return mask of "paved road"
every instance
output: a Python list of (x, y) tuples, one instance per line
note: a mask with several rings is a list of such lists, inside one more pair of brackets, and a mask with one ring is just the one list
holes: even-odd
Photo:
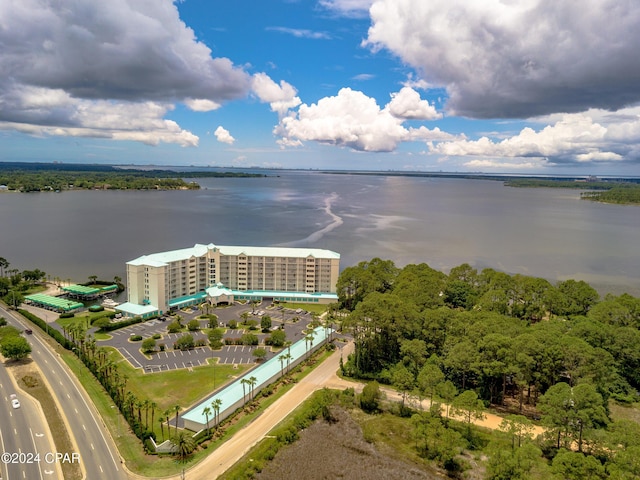
[[(66, 421), (70, 435), (74, 440), (76, 451), (79, 455), (80, 463), (87, 479), (126, 480), (127, 476), (121, 464), (116, 447), (86, 393), (73, 374), (69, 372), (68, 368), (40, 337), (39, 329), (30, 327), (34, 331), (27, 338), (32, 348), (31, 356), (38, 366)], [(22, 329), (26, 326), (10, 312), (0, 306), (0, 316), (4, 316), (10, 323)]]
[[(56, 460), (55, 449), (47, 423), (37, 401), (17, 388), (12, 374), (7, 371), (4, 364), (0, 364), (0, 448), (3, 454), (0, 460), (0, 478), (5, 480), (24, 479), (62, 479), (62, 473)], [(10, 400), (10, 394), (16, 394), (21, 404), (21, 408), (13, 409)]]

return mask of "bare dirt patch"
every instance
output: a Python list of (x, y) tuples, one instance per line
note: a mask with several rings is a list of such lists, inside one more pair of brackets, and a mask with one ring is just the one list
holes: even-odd
[(424, 470), (419, 466), (389, 457), (383, 454), (373, 445), (365, 441), (360, 427), (344, 409), (333, 407), (331, 411), (335, 421), (330, 423), (321, 419), (300, 433), (300, 438), (293, 444), (281, 450), (256, 478), (263, 480), (279, 480), (284, 478), (307, 479), (330, 479), (359, 480), (365, 478), (369, 480), (402, 480), (421, 479), (434, 480), (440, 477)]

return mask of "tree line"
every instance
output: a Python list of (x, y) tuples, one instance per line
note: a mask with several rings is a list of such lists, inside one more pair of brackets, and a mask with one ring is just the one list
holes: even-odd
[(29, 192), (58, 191), (77, 189), (97, 189), (120, 190), (125, 189), (148, 190), (199, 189), (199, 185), (194, 182), (186, 182), (182, 177), (187, 176), (192, 178), (213, 177), (263, 177), (264, 175), (239, 172), (229, 172), (207, 171), (182, 173), (169, 170), (148, 170), (124, 169), (111, 166), (55, 164), (41, 164), (3, 163), (0, 167), (0, 185), (5, 185), (11, 191)]
[[(392, 261), (375, 258), (344, 270), (337, 283), (339, 302), (333, 315), (343, 320), (343, 327), (353, 333), (356, 349), (342, 369), (346, 375), (392, 385), (403, 393), (403, 400), (415, 395), (437, 399), (474, 415), (486, 406), (509, 407), (511, 411), (541, 420), (548, 433), (542, 450), (551, 462), (563, 450), (577, 449), (579, 454), (588, 451), (607, 474), (606, 465), (618, 451), (609, 432), (613, 424), (609, 417), (609, 399), (630, 403), (637, 401), (640, 382), (640, 299), (627, 294), (601, 296), (585, 281), (568, 280), (552, 283), (544, 279), (503, 273), (489, 268), (479, 271), (466, 264), (453, 268), (448, 275), (422, 264), (397, 268)], [(446, 426), (439, 413), (431, 412), (416, 420), (416, 426), (433, 434)]]

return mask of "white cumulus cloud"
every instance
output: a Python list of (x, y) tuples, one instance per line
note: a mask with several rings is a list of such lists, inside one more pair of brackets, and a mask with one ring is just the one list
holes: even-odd
[(399, 92), (392, 94), (392, 99), (388, 106), (390, 113), (399, 118), (409, 119), (432, 120), (442, 118), (442, 114), (438, 113), (435, 108), (426, 101), (421, 99), (419, 93), (410, 87), (403, 87)]
[(498, 159), (528, 158), (543, 159), (555, 164), (564, 163), (586, 163), (632, 161), (637, 161), (640, 155), (640, 107), (619, 110), (614, 113), (602, 110), (591, 110), (577, 114), (566, 114), (546, 118), (554, 122), (537, 130), (530, 127), (523, 128), (518, 134), (498, 141), (485, 136), (477, 140), (458, 139), (430, 145), (431, 153), (455, 157), (485, 157), (485, 159), (475, 159), (471, 165), (479, 165), (488, 158), (497, 163)]
[(214, 132), (214, 134), (219, 142), (230, 144), (233, 144), (235, 141), (235, 137), (231, 136), (230, 132), (221, 126), (218, 126)]
[(282, 115), (291, 109), (296, 107), (301, 104), (301, 100), (297, 95), (297, 90), (290, 84), (283, 80), (278, 84), (274, 81), (265, 73), (258, 73), (252, 76), (252, 90), (262, 102), (269, 103), (272, 111), (276, 112)]
[[(437, 129), (430, 130), (423, 126), (419, 128), (406, 128), (402, 125), (405, 119), (392, 113), (391, 107), (397, 95), (393, 97), (389, 105), (384, 108), (379, 107), (376, 100), (359, 91), (355, 91), (349, 88), (342, 88), (336, 96), (322, 98), (315, 104), (302, 104), (297, 112), (284, 117), (273, 132), (283, 138), (278, 142), (285, 146), (298, 145), (303, 141), (314, 141), (327, 144), (343, 146), (362, 151), (388, 152), (394, 150), (400, 142), (420, 140), (451, 140), (453, 136)], [(419, 96), (417, 100), (406, 103), (424, 113)], [(399, 107), (401, 102), (396, 102), (395, 108), (404, 113), (410, 111)]]

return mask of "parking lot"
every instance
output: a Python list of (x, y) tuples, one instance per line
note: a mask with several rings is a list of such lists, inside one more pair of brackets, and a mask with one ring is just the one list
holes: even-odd
[[(154, 319), (111, 332), (111, 339), (99, 341), (99, 345), (114, 347), (135, 368), (141, 368), (146, 373), (166, 371), (183, 368), (190, 368), (208, 364), (209, 359), (218, 358), (217, 364), (239, 365), (255, 363), (254, 350), (259, 347), (264, 347), (264, 340), (269, 334), (262, 333), (259, 329), (251, 332), (259, 338), (259, 346), (225, 345), (219, 350), (212, 350), (207, 346), (184, 351), (173, 349), (174, 342), (186, 333), (191, 334), (196, 342), (202, 338), (208, 346), (208, 339), (202, 330), (168, 334), (167, 327), (174, 319), (170, 317), (164, 320)], [(284, 328), (287, 340), (295, 342), (303, 337), (302, 332), (312, 320), (311, 315), (305, 312), (286, 309), (279, 309), (266, 303), (256, 307), (255, 315), (251, 315), (252, 309), (249, 305), (234, 305), (212, 309), (211, 313), (216, 313), (220, 327), (227, 328), (223, 338), (239, 338), (246, 332), (242, 329), (230, 329), (226, 327), (232, 319), (241, 323), (243, 312), (250, 312), (250, 319), (256, 320), (259, 327), (262, 314), (271, 316), (273, 327)], [(158, 345), (165, 344), (165, 350), (154, 353), (148, 356), (141, 353), (141, 341), (133, 342), (129, 340), (132, 335), (141, 335), (144, 339), (152, 336), (159, 333), (162, 337), (156, 341)], [(201, 311), (182, 311), (175, 312), (183, 317), (182, 323), (185, 324), (201, 315)], [(198, 319), (201, 328), (208, 328), (208, 319)], [(267, 360), (275, 355), (267, 345)]]

